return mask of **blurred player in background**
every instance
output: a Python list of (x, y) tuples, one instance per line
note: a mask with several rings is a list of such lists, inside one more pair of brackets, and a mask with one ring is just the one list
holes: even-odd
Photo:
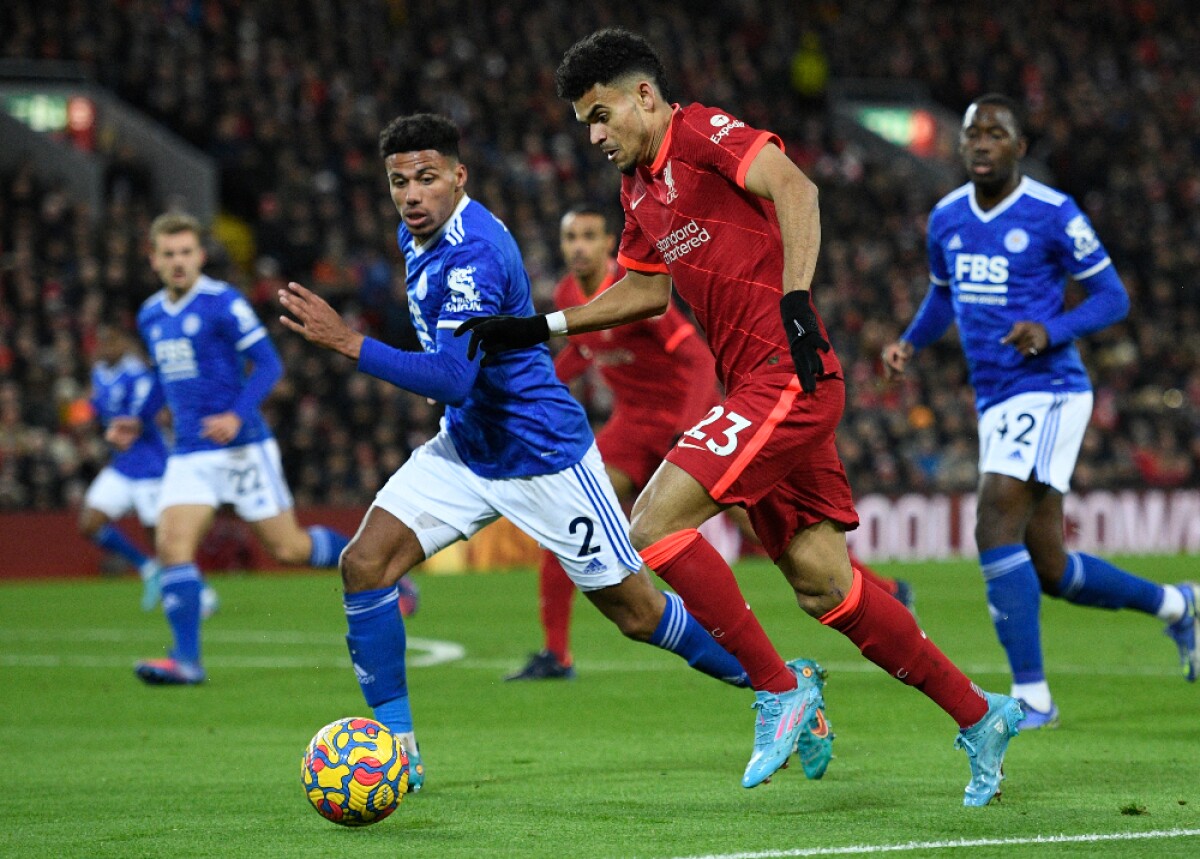
[(727, 399), (704, 421), (683, 434), (634, 506), (632, 537), (647, 564), (678, 592), (695, 615), (749, 671), (759, 712), (755, 755), (742, 781), (747, 788), (762, 782), (794, 749), (786, 725), (798, 679), (775, 651), (747, 604), (729, 567), (695, 529), (730, 504), (744, 504), (764, 548), (784, 573), (804, 611), (850, 638), (873, 663), (925, 693), (955, 720), (972, 769), (963, 804), (984, 806), (999, 790), (1003, 755), (1021, 717), (1020, 704), (1009, 696), (981, 692), (922, 632), (909, 612), (851, 567), (844, 532), (859, 523), (833, 438), (846, 397), (841, 370), (810, 300), (809, 290), (821, 237), (815, 187), (782, 152), (780, 139), (714, 108), (670, 104), (661, 60), (643, 37), (609, 28), (577, 42), (565, 55), (556, 75), (559, 95), (572, 102), (576, 117), (589, 127), (590, 139), (623, 174), (621, 198), (626, 217), (618, 258), (627, 275), (583, 306), (544, 316), (471, 320), (472, 343), (492, 359), (558, 335), (596, 331), (663, 313), (673, 287), (694, 312), (713, 350)]
[[(138, 327), (151, 356), (173, 418), (174, 441), (162, 480), (156, 541), (163, 607), (175, 641), (168, 657), (138, 662), (135, 674), (148, 684), (195, 684), (205, 680), (200, 643), (200, 574), (195, 562), (195, 554), (220, 505), (228, 503), (248, 523), (273, 557), (284, 563), (325, 567), (334, 566), (348, 538), (320, 525), (304, 529), (296, 521), (291, 496), (282, 471), (278, 446), (258, 408), (280, 377), (283, 367), (266, 331), (247, 302), (234, 287), (201, 274), (205, 260), (200, 223), (188, 215), (167, 213), (156, 218), (150, 227), (151, 263), (164, 288), (146, 301), (139, 312)], [(141, 421), (123, 431), (126, 437), (140, 430)]]
[[(479, 362), (468, 356), (468, 341), (453, 336), (464, 321), (489, 313), (532, 313), (530, 285), (518, 247), (505, 226), (466, 192), (467, 168), (459, 159), (459, 130), (444, 115), (418, 114), (397, 118), (381, 132), (380, 147), (393, 201), (401, 217), (397, 240), (405, 258), (409, 312), (423, 351), (405, 352), (353, 331), (324, 300), (294, 282), (280, 293), (284, 325), (314, 343), (357, 361), (358, 370), (447, 405), (440, 434), (417, 449), (379, 492), (341, 560), (349, 648), (356, 676), (376, 718), (400, 736), (416, 763), (409, 790), (420, 790), (425, 774), (414, 730), (406, 676), (404, 623), (394, 608), (396, 582), (404, 573), (444, 547), (468, 538), (502, 515), (542, 545), (550, 548), (588, 599), (628, 637), (676, 653), (696, 669), (736, 686), (747, 685), (746, 671), (687, 612), (678, 596), (655, 590), (628, 538), (628, 524), (605, 471), (584, 411), (557, 377), (546, 346)], [(822, 699), (814, 687), (796, 721), (808, 727), (816, 722)]]
[[(167, 448), (155, 419), (165, 403), (158, 379), (139, 354), (132, 337), (116, 323), (106, 320), (97, 327), (96, 358), (91, 374), (91, 403), (106, 439), (117, 451), (108, 464), (98, 473), (85, 494), (79, 522), (80, 532), (102, 549), (118, 554), (134, 566), (143, 582), (142, 609), (149, 612), (159, 603), (159, 567), (155, 559), (146, 555), (116, 527), (115, 522), (132, 511), (136, 513), (153, 544), (159, 491), (167, 456)], [(201, 595), (201, 614), (206, 617), (216, 611), (218, 601), (215, 591), (205, 583)]]
[[(1080, 605), (1111, 609), (1130, 608), (1161, 618), (1177, 647), (1186, 680), (1195, 681), (1199, 664), (1195, 585), (1162, 586), (1132, 575), (1099, 558), (1065, 549), (1063, 503), (1092, 410), (1092, 388), (1074, 341), (1124, 319), (1130, 305), (1126, 291), (1092, 226), (1071, 197), (1021, 174), (1019, 163), (1027, 148), (1017, 104), (1003, 95), (985, 95), (971, 104), (963, 118), (959, 150), (971, 180), (938, 202), (927, 225), (931, 287), (917, 314), (900, 339), (884, 348), (883, 359), (888, 374), (902, 374), (915, 352), (935, 341), (956, 321), (979, 413), (980, 458), (975, 536), (986, 586), (989, 611), (1013, 673), (1012, 694), (1026, 704), (1022, 728), (1054, 727), (1060, 718), (1044, 673), (1039, 614), (1041, 592)], [(1088, 297), (1068, 311), (1063, 302), (1068, 277), (1083, 285)]]
[[(555, 373), (565, 384), (576, 380), (590, 367), (596, 367), (614, 397), (611, 415), (595, 441), (619, 502), (627, 508), (682, 432), (700, 420), (718, 399), (713, 358), (696, 329), (674, 305), (661, 316), (618, 329), (571, 339), (555, 358)], [(560, 225), (560, 249), (570, 271), (555, 287), (554, 304), (560, 309), (582, 304), (620, 279), (624, 272), (615, 259), (616, 238), (602, 209), (580, 205), (563, 216)], [(551, 551), (543, 551), (539, 572), (539, 608), (546, 646), (519, 671), (506, 677), (507, 681), (570, 678), (575, 674), (569, 648), (570, 616), (575, 587)]]

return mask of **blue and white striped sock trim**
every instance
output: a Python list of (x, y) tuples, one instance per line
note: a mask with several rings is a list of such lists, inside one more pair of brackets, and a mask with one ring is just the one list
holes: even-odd
[(346, 594), (343, 601), (345, 613), (348, 617), (358, 616), (372, 612), (390, 604), (396, 606), (399, 594), (397, 585), (382, 592), (369, 602), (363, 602), (360, 598), (362, 594)]
[(1075, 596), (1083, 586), (1085, 580), (1082, 559), (1078, 553), (1073, 552), (1068, 555), (1068, 564), (1059, 586), (1059, 596), (1068, 599)]
[(660, 623), (661, 635), (656, 629), (656, 644), (664, 649), (674, 651), (681, 641), (687, 624), (688, 614), (681, 598), (676, 594), (663, 591), (666, 601), (662, 619)]
[(163, 567), (160, 572), (160, 587), (165, 588), (194, 581), (200, 583), (200, 571), (195, 563), (187, 563)]
[(983, 565), (982, 570), (985, 581), (990, 581), (1007, 574), (1027, 563), (1031, 563), (1031, 556), (1027, 550), (1023, 549), (996, 561)]

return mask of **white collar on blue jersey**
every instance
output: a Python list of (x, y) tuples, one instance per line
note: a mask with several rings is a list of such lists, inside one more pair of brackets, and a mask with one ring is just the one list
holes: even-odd
[(1018, 185), (1010, 194), (991, 209), (987, 211), (982, 210), (979, 206), (976, 199), (976, 187), (972, 185), (968, 198), (971, 209), (978, 219), (985, 223), (990, 222), (1016, 203), (1018, 199), (1026, 193), (1030, 179), (1024, 175)]
[(420, 256), (437, 245), (450, 226), (460, 218), (462, 213), (471, 200), (470, 196), (465, 193), (453, 211), (440, 228), (425, 241), (421, 245), (417, 245), (414, 237), (412, 244), (414, 256)]
[[(167, 290), (163, 289), (162, 307), (169, 316), (176, 316), (180, 313), (202, 292), (207, 291), (211, 292), (213, 288), (219, 288), (220, 283), (201, 273), (190, 289), (174, 304), (170, 299)], [(206, 291), (204, 287), (210, 287)]]

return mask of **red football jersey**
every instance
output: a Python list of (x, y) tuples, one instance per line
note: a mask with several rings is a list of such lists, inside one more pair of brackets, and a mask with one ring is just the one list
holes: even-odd
[[(780, 230), (773, 203), (744, 189), (745, 175), (758, 152), (769, 142), (783, 148), (780, 138), (769, 132), (757, 130), (717, 109), (695, 104), (676, 109), (654, 164), (623, 177), (621, 197), (626, 219), (617, 260), (631, 271), (669, 274), (679, 295), (691, 307), (717, 360), (717, 373), (728, 392), (750, 376), (761, 372), (794, 371), (778, 306), (782, 291), (783, 251)], [(833, 352), (821, 353), (826, 375), (841, 375), (841, 365)]]
[[(555, 361), (557, 375), (566, 383), (577, 377), (590, 365), (595, 365), (614, 396), (614, 411), (658, 412), (671, 426), (689, 427), (718, 400), (713, 358), (696, 328), (673, 304), (661, 316), (601, 331), (572, 335)], [(557, 308), (564, 309), (583, 304), (590, 300), (572, 274), (568, 274), (556, 286), (554, 297)], [(624, 270), (613, 262), (596, 294), (604, 291), (624, 275)]]

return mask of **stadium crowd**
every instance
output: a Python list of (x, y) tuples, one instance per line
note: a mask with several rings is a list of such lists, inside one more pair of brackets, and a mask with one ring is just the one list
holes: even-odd
[[(975, 415), (965, 367), (954, 345), (933, 346), (899, 385), (880, 381), (878, 353), (912, 317), (928, 286), (923, 223), (940, 194), (897, 164), (874, 160), (835, 130), (825, 103), (827, 81), (843, 77), (917, 79), (954, 113), (984, 91), (1008, 92), (1029, 107), (1030, 151), (1090, 215), (1133, 299), (1130, 317), (1085, 343), (1097, 402), (1076, 475), (1076, 488), (1197, 485), (1200, 469), (1200, 64), (1188, 46), (1200, 43), (1200, 23), (1187, 0), (1108, 0), (1070, 5), (1014, 0), (997, 9), (924, 0), (799, 5), (778, 0), (581, 6), (565, 2), (311, 1), (283, 6), (263, 1), (138, 0), (35, 3), (19, 0), (0, 9), (0, 58), (65, 59), (214, 158), (220, 168), (222, 209), (216, 237), (243, 234), (250, 241), (213, 243), (209, 272), (240, 285), (275, 335), (287, 373), (266, 405), (298, 503), (365, 504), (415, 446), (436, 432), (437, 406), (360, 374), (345, 360), (313, 349), (278, 326), (275, 288), (291, 278), (316, 288), (365, 330), (395, 344), (412, 345), (392, 208), (377, 151), (377, 132), (395, 114), (427, 109), (447, 113), (465, 129), (464, 161), (472, 166), (472, 191), (514, 231), (544, 310), (559, 274), (557, 219), (573, 203), (615, 203), (618, 176), (600, 160), (554, 90), (552, 73), (565, 46), (596, 27), (615, 23), (641, 31), (662, 48), (681, 100), (723, 106), (751, 124), (775, 131), (822, 191), (823, 244), (813, 291), (847, 371), (849, 401), (839, 441), (856, 493), (971, 489), (976, 481)], [(107, 455), (84, 402), (96, 322), (114, 312), (129, 321), (157, 283), (145, 260), (147, 227), (164, 202), (154, 199), (143, 170), (125, 154), (112, 161), (103, 213), (95, 213), (24, 169), (0, 176), (0, 509), (50, 509), (74, 504)]]

